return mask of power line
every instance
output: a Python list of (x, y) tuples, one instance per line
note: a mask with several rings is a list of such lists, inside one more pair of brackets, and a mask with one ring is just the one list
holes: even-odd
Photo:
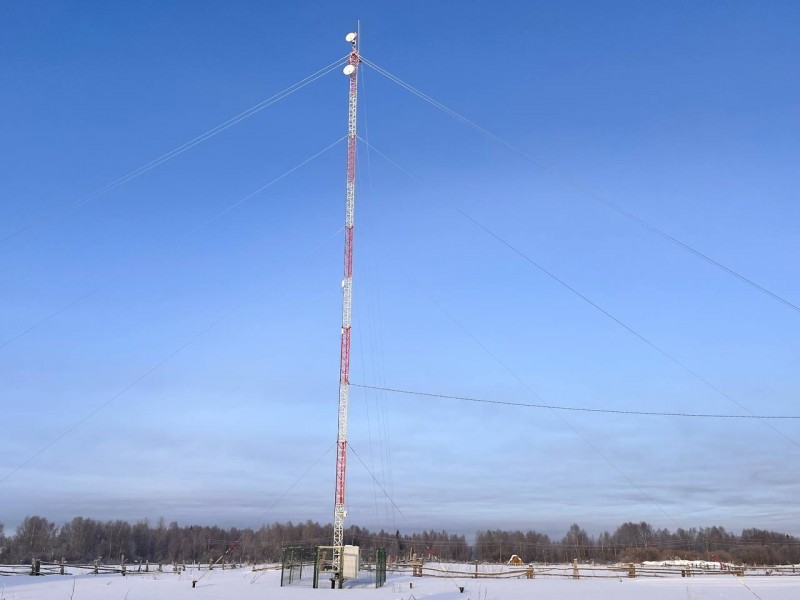
[[(192, 235), (280, 181), (334, 147), (345, 139), (345, 135), (302, 161), (258, 188), (208, 218), (198, 225), (174, 238), (169, 244), (173, 246), (184, 239)], [(66, 304), (0, 344), (1, 349), (19, 339), (69, 309), (79, 304), (84, 300), (99, 290), (93, 290)]]
[[(677, 524), (677, 521), (626, 473), (621, 468), (587, 437), (583, 434), (558, 411), (552, 410), (553, 415), (557, 418), (607, 464), (611, 467), (634, 489), (666, 517)], [(427, 293), (425, 293), (426, 297), (444, 314), (451, 320), (487, 354), (510, 375), (516, 380), (534, 397), (543, 402), (538, 393), (524, 380), (492, 351), (475, 335), (465, 326)], [(426, 184), (417, 178), (383, 153), (379, 153), (411, 177), (427, 188)]]
[[(634, 329), (547, 269), (519, 250), (497, 234), (459, 208), (453, 207), (457, 212), (534, 266), (632, 334), (717, 393), (747, 413), (752, 414), (746, 407), (698, 373), (676, 358), (652, 342)], [(528, 386), (512, 372), (474, 336), (438, 304), (431, 300), (443, 312), (471, 337), (493, 358), (516, 378), (536, 397), (541, 399), (536, 392)], [(407, 175), (425, 187), (429, 186), (384, 153), (371, 145), (373, 150)], [(800, 448), (800, 444), (767, 422), (762, 420), (765, 425), (793, 445)], [(753, 418), (759, 419), (754, 414)], [(368, 143), (362, 139), (362, 143)]]
[(9, 338), (0, 344), (0, 349), (5, 347), (26, 335), (52, 319), (76, 305), (77, 305), (96, 292), (91, 291), (77, 298), (62, 306), (55, 311), (29, 326), (25, 329)]
[[(373, 480), (380, 488), (386, 497), (392, 505), (401, 516), (407, 520), (407, 518), (397, 505), (392, 498), (370, 470), (366, 464), (361, 458), (355, 450), (349, 441), (347, 445), (368, 473)], [(352, 386), (353, 384), (349, 384)]]
[[(369, 393), (364, 389), (364, 401), (367, 423), (370, 458), (370, 463), (373, 471), (375, 470), (374, 449), (372, 435), (372, 425), (369, 408)], [(364, 69), (360, 69), (357, 74), (361, 84), (361, 112), (364, 125), (364, 131), (368, 132), (367, 106), (365, 95), (365, 88)], [(360, 311), (353, 313), (359, 318), (358, 334), (362, 376), (367, 380), (367, 365), (364, 352), (364, 338), (361, 324)], [(369, 148), (367, 148), (366, 160), (367, 172), (367, 184), (368, 199), (372, 198), (373, 183), (371, 173), (371, 163), (369, 153)], [(373, 479), (373, 496), (375, 505), (376, 527), (379, 525), (380, 519), (377, 491), (377, 482)], [(381, 442), (380, 416), (376, 412), (376, 418), (378, 422), (378, 432), (380, 448), (384, 448)], [(374, 361), (374, 349), (371, 344), (369, 349), (373, 350), (372, 360), (373, 364), (372, 376), (375, 376)], [(363, 37), (358, 30), (359, 46), (363, 49)], [(363, 181), (362, 170), (358, 170), (357, 174), (359, 181)], [(383, 453), (381, 453), (381, 462), (383, 467)], [(356, 134), (357, 139), (362, 139)], [(360, 184), (361, 189), (365, 187)], [(385, 477), (385, 467), (383, 471)], [(378, 404), (376, 400), (376, 409)]]
[[(752, 414), (750, 410), (728, 394), (672, 355), (664, 350), (618, 318), (534, 260), (484, 225), (460, 209), (457, 209), (459, 213), (539, 270), (544, 273), (581, 299), (632, 334), (705, 385), (747, 413)], [(762, 421), (766, 426), (796, 447), (800, 448), (800, 444), (764, 420), (754, 415), (757, 419)]]
[[(2, 483), (26, 466), (73, 432), (95, 415), (125, 394), (164, 365), (197, 341), (238, 310), (243, 305), (239, 303), (234, 305), (221, 315), (166, 355), (104, 402), (93, 409), (58, 436), (46, 444), (20, 463), (10, 471), (0, 478), (0, 483)], [(325, 245), (330, 240), (341, 232), (341, 228), (336, 232), (296, 261), (288, 261), (287, 266), (300, 262), (313, 254)]]
[(253, 197), (282, 180), (302, 167), (309, 163), (337, 145), (347, 137), (343, 136), (302, 161), (242, 198), (213, 215), (191, 230), (184, 234), (179, 239), (186, 237), (198, 231), (207, 225), (233, 210)]
[(42, 447), (10, 471), (0, 478), (0, 483), (5, 481), (77, 429), (92, 417), (141, 382), (208, 332), (229, 316), (236, 310), (237, 306), (227, 311), (189, 339), (164, 357), (97, 407), (92, 410), (57, 437)]
[[(612, 460), (574, 426), (559, 411), (552, 409), (552, 414), (557, 418), (603, 460), (617, 472), (627, 483), (666, 517), (677, 524), (676, 520), (643, 489)], [(510, 375), (522, 385), (531, 395), (540, 400), (539, 394), (524, 380), (492, 351), (474, 334), (428, 294), (423, 292), (426, 297), (446, 316), (450, 319), (487, 354)], [(407, 277), (410, 282), (414, 280)]]
[(671, 412), (646, 411), (554, 405), (537, 403), (528, 403), (487, 399), (403, 389), (368, 385), (364, 384), (350, 383), (354, 387), (378, 390), (393, 393), (470, 402), (505, 406), (564, 411), (598, 413), (624, 415), (670, 417), (721, 419), (759, 419), (792, 420), (800, 419), (800, 415), (760, 415)]
[(52, 211), (39, 219), (8, 234), (0, 239), (0, 246), (4, 245), (21, 234), (55, 218), (66, 215), (73, 210), (103, 195), (162, 164), (211, 138), (308, 85), (335, 69), (343, 63), (344, 57), (339, 59), (266, 99), (151, 161), (133, 170), (100, 188), (76, 200), (65, 208)]
[(276, 505), (298, 485), (328, 454), (335, 446), (335, 442), (334, 442), (294, 481), (266, 510), (261, 516), (261, 520), (268, 515)]
[[(371, 300), (373, 296), (369, 292), (372, 285), (366, 285), (366, 300), (369, 337), (373, 376), (378, 383), (385, 384), (381, 377), (383, 364), (380, 360), (381, 356), (377, 341), (380, 337), (380, 329), (374, 327), (371, 308)], [(377, 429), (383, 480), (385, 486), (388, 472), (389, 478), (389, 488), (392, 489), (391, 469), (386, 469), (386, 464), (390, 456), (390, 448), (388, 442), (388, 434), (384, 443), (384, 430), (383, 425), (386, 414), (386, 403), (378, 403), (376, 393), (376, 413)], [(371, 170), (371, 160), (369, 144), (367, 142), (366, 155), (367, 186), (361, 186), (363, 198), (366, 189), (368, 202), (364, 203), (364, 217), (370, 214), (374, 188)], [(366, 139), (369, 140), (368, 116), (368, 106), (366, 99), (365, 69), (360, 69), (358, 73), (361, 89), (360, 102), (363, 125)], [(370, 463), (373, 471), (375, 468), (368, 398), (365, 390), (365, 404), (367, 408), (367, 421), (369, 433)], [(366, 252), (364, 256), (365, 267), (363, 271), (364, 276), (369, 273), (370, 253)], [(379, 518), (377, 490), (374, 484), (373, 489), (375, 499), (376, 523)], [(363, 372), (366, 374), (363, 350), (363, 337), (359, 326), (359, 340), (362, 345), (362, 354)], [(363, 36), (359, 31), (359, 50), (363, 49)], [(371, 276), (361, 279), (366, 283), (371, 283)], [(390, 512), (388, 506), (384, 508), (388, 520)], [(359, 178), (364, 179), (360, 174), (364, 171), (359, 169)], [(379, 310), (375, 312), (379, 320), (380, 316)], [(373, 335), (373, 331), (379, 331), (378, 336)], [(360, 136), (356, 135), (359, 141)]]
[[(751, 415), (753, 419), (759, 420), (767, 427), (794, 446), (800, 448), (800, 443), (787, 435), (759, 416), (755, 415), (735, 399), (673, 356), (646, 338), (638, 332), (548, 270), (459, 208), (453, 207), (455, 210), (527, 261), (635, 336), (707, 386), (738, 407)], [(437, 303), (431, 299), (434, 304), (452, 320), (493, 358), (520, 382), (532, 395), (541, 400), (539, 395), (509, 369), (457, 320), (448, 313)], [(411, 178), (425, 187), (430, 187), (390, 157), (370, 144), (370, 148)], [(599, 451), (592, 446), (599, 454), (605, 458)], [(361, 139), (362, 143), (367, 144), (366, 140)], [(617, 469), (626, 479), (626, 475)], [(574, 432), (581, 437), (579, 433)]]
[(396, 84), (454, 118), (504, 146), (541, 170), (567, 183), (581, 193), (646, 229), (748, 285), (765, 295), (800, 313), (800, 306), (770, 290), (674, 236), (655, 226), (589, 188), (569, 175), (556, 170), (529, 155), (525, 151), (453, 110), (392, 74), (368, 59), (362, 57), (363, 62)]

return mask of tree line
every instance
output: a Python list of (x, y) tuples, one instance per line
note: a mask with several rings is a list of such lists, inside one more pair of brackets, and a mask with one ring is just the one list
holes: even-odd
[[(367, 561), (378, 548), (385, 548), (388, 554), (399, 559), (423, 558), (429, 561), (456, 561), (507, 562), (514, 553), (524, 562), (555, 563), (576, 560), (602, 563), (676, 559), (715, 560), (745, 564), (800, 564), (800, 539), (786, 534), (756, 529), (744, 529), (739, 535), (716, 527), (669, 530), (655, 528), (645, 522), (625, 522), (612, 532), (593, 536), (574, 523), (562, 538), (553, 538), (539, 531), (478, 530), (472, 545), (461, 535), (432, 530), (406, 534), (370, 530), (353, 525), (345, 531), (345, 542), (359, 546)], [(330, 545), (333, 526), (312, 521), (264, 524), (259, 529), (166, 523), (162, 518), (153, 524), (146, 520), (131, 523), (122, 520), (102, 521), (78, 516), (61, 526), (41, 516), (27, 516), (12, 535), (6, 536), (0, 522), (0, 564), (28, 563), (33, 558), (55, 562), (63, 559), (69, 562), (88, 563), (96, 559), (106, 562), (119, 562), (124, 555), (126, 562), (174, 563), (209, 562), (224, 556), (228, 562), (278, 562), (286, 546)]]
[[(233, 527), (226, 529), (217, 526), (166, 524), (162, 518), (152, 525), (147, 519), (132, 524), (122, 520), (104, 521), (79, 516), (60, 526), (44, 517), (28, 516), (21, 523), (14, 534), (6, 537), (0, 522), (0, 564), (28, 563), (34, 558), (51, 562), (63, 560), (75, 563), (88, 563), (96, 559), (106, 562), (119, 562), (124, 555), (126, 562), (174, 563), (210, 562), (224, 556), (227, 562), (279, 562), (285, 547), (330, 545), (333, 535), (332, 524), (322, 525), (314, 521), (265, 524), (258, 529)], [(345, 543), (360, 546), (363, 555), (368, 558), (379, 548), (385, 548), (391, 556), (424, 555), (434, 542), (446, 548), (443, 557), (449, 560), (470, 560), (471, 550), (464, 536), (433, 531), (403, 535), (382, 530), (376, 533), (354, 525), (345, 530)]]
[(525, 562), (569, 562), (574, 560), (599, 563), (661, 561), (674, 559), (701, 560), (754, 565), (800, 564), (800, 538), (781, 533), (757, 529), (743, 529), (739, 535), (719, 526), (670, 530), (655, 528), (646, 522), (625, 522), (612, 533), (607, 531), (593, 537), (577, 524), (572, 524), (562, 539), (551, 539), (548, 535), (534, 531), (479, 531), (476, 535), (473, 551), (476, 561), (507, 561), (511, 554), (516, 554)]

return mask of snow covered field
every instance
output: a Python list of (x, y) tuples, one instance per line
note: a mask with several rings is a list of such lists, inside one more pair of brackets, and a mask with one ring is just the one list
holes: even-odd
[[(414, 578), (409, 574), (388, 574), (386, 586), (375, 589), (371, 574), (365, 572), (362, 579), (347, 582), (349, 589), (335, 590), (325, 587), (315, 590), (310, 587), (310, 571), (300, 583), (280, 588), (280, 570), (254, 571), (249, 568), (207, 571), (189, 568), (183, 573), (159, 573), (119, 575), (55, 575), (36, 577), (25, 575), (0, 577), (0, 600), (257, 600), (270, 599), (311, 600), (320, 598), (347, 597), (359, 600), (526, 600), (530, 599), (543, 600), (747, 600), (797, 600), (800, 596), (800, 576), (750, 576), (743, 578), (725, 575), (703, 575), (686, 578), (677, 577), (591, 578), (480, 579), (435, 577)], [(192, 580), (199, 580), (193, 589)]]

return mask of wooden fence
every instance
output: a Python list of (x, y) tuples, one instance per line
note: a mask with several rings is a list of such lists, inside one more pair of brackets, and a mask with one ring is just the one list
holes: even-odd
[(492, 564), (450, 564), (417, 562), (413, 564), (395, 567), (390, 571), (400, 574), (409, 574), (415, 577), (435, 577), (480, 579), (525, 578), (531, 579), (549, 577), (578, 579), (583, 578), (687, 577), (700, 576), (800, 576), (800, 566), (769, 566), (747, 567), (736, 565), (728, 565), (724, 568), (712, 569), (687, 565), (669, 565), (661, 566), (634, 564), (596, 565), (574, 563), (570, 565), (556, 565), (534, 564), (511, 566)]
[[(53, 575), (116, 574), (127, 576), (145, 575), (156, 573), (181, 573), (187, 570), (187, 565), (182, 563), (174, 563), (170, 564), (156, 563), (152, 564), (147, 561), (126, 562), (123, 555), (119, 563), (113, 564), (101, 563), (99, 559), (90, 564), (86, 563), (68, 563), (64, 560), (57, 562), (50, 562), (38, 559), (32, 559), (30, 565), (0, 565), (0, 576), (24, 575), (39, 576)], [(217, 563), (195, 564), (188, 565), (190, 569), (202, 570), (240, 568), (240, 563)]]

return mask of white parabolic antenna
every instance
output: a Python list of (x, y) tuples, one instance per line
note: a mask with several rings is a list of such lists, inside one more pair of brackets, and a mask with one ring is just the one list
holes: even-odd
[(355, 70), (355, 66), (348, 64), (343, 69), (343, 73), (348, 76), (352, 74)]
[(357, 37), (357, 33), (351, 32), (346, 35), (345, 39), (347, 42), (354, 43)]

